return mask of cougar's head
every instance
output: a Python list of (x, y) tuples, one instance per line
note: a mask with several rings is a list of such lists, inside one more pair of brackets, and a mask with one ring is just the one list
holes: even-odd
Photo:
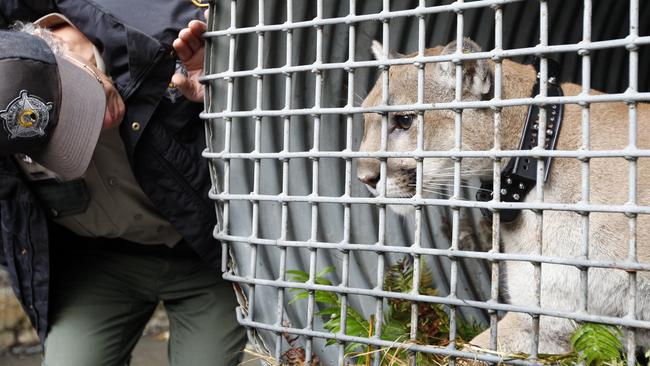
[[(449, 151), (455, 147), (455, 112), (451, 110), (427, 110), (423, 116), (423, 151)], [(402, 111), (387, 113), (385, 151), (413, 151), (417, 148), (418, 128), (418, 112), (406, 108)], [(451, 102), (455, 99), (456, 77), (456, 67), (452, 62), (426, 63), (424, 70), (424, 104)], [(493, 134), (493, 115), (490, 110), (465, 109), (462, 114), (462, 150), (488, 150), (492, 148)], [(472, 60), (462, 62), (462, 101), (490, 99), (493, 75), (488, 60)], [(418, 103), (418, 67), (411, 65), (390, 66), (387, 105), (409, 105)], [(388, 158), (386, 165), (386, 197), (412, 197), (416, 190), (416, 160), (412, 158)], [(429, 196), (449, 197), (453, 183), (453, 161), (448, 158), (426, 158), (423, 164), (423, 193)], [(362, 152), (375, 152), (380, 150), (382, 135), (382, 115), (378, 113), (365, 113), (364, 135), (360, 147)], [(373, 195), (377, 195), (381, 186), (380, 160), (373, 158), (360, 158), (357, 167), (357, 175)], [(491, 161), (487, 159), (465, 159), (462, 163), (462, 178), (468, 178), (473, 175), (491, 176)], [(382, 106), (382, 76), (364, 100), (363, 107)], [(456, 41), (444, 46), (426, 49), (425, 56), (455, 53)], [(463, 53), (480, 51), (479, 45), (466, 38), (463, 43)], [(377, 59), (382, 59), (382, 45), (375, 41), (371, 49)], [(409, 206), (394, 206), (398, 213), (407, 213)], [(389, 57), (416, 57), (417, 53), (402, 56), (393, 54)]]

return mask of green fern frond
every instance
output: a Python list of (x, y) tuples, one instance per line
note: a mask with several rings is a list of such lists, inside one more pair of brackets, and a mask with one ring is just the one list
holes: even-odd
[(600, 324), (590, 323), (585, 323), (578, 328), (573, 334), (570, 339), (571, 344), (580, 361), (584, 362), (588, 366), (593, 366), (613, 364), (617, 364), (622, 361), (625, 361), (625, 352), (624, 347), (619, 339), (622, 335), (621, 330), (617, 328)]
[[(334, 293), (327, 291), (319, 291), (315, 291), (315, 301), (321, 303), (332, 305), (336, 305), (338, 302), (338, 296)], [(324, 276), (334, 271), (336, 267), (330, 266), (316, 273), (314, 280), (315, 283), (321, 285), (326, 285), (331, 286), (332, 282)], [(309, 281), (309, 275), (307, 272), (300, 270), (287, 270), (286, 273), (289, 274), (289, 281), (305, 283)], [(290, 304), (303, 299), (307, 299), (309, 295), (309, 291), (304, 289), (294, 288), (289, 290), (294, 296), (289, 302)]]
[(290, 275), (289, 280), (290, 281), (297, 282), (301, 282), (303, 283), (308, 281), (309, 277), (308, 273), (304, 271), (300, 270), (287, 270), (286, 273)]

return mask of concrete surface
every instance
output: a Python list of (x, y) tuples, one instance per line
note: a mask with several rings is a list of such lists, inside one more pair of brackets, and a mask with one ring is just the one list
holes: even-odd
[[(166, 346), (168, 342), (149, 337), (143, 337), (138, 343), (134, 351), (131, 366), (168, 366)], [(41, 354), (34, 354), (36, 355), (24, 356), (16, 356), (10, 355), (0, 356), (0, 365), (5, 366), (40, 366), (41, 362)]]
[[(154, 337), (143, 337), (136, 346), (133, 353), (133, 358), (130, 366), (169, 366), (167, 358), (167, 341), (158, 339)], [(27, 356), (18, 356), (8, 355), (0, 356), (0, 366), (41, 366), (41, 354)], [(245, 354), (241, 364), (244, 366), (260, 366), (261, 362)]]

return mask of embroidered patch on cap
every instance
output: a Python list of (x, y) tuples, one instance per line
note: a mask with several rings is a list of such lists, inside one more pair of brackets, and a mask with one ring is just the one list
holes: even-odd
[(26, 90), (22, 90), (19, 96), (9, 103), (9, 104), (4, 110), (0, 110), (0, 118), (4, 121), (4, 125), (9, 134), (9, 139), (22, 138), (26, 138), (45, 135), (45, 129), (49, 123), (49, 113), (53, 106), (52, 102), (45, 102), (37, 96), (31, 95)]

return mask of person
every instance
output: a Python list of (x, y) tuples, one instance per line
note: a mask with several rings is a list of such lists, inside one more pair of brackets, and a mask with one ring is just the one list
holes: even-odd
[(0, 4), (0, 17), (12, 22), (21, 20), (16, 31), (0, 31), (0, 72), (4, 77), (0, 90), (0, 230), (0, 263), (9, 269), (13, 287), (44, 344), (44, 365), (123, 365), (129, 363), (130, 354), (158, 303), (162, 301), (170, 320), (169, 358), (171, 365), (235, 365), (245, 342), (245, 333), (236, 321), (234, 292), (218, 271), (221, 257), (220, 246), (212, 236), (217, 214), (207, 195), (210, 188), (209, 168), (201, 153), (205, 145), (204, 125), (199, 118), (204, 90), (197, 79), (202, 73), (204, 47), (200, 36), (205, 30), (205, 14), (189, 0), (156, 3), (121, 0), (102, 1), (101, 7), (92, 1), (3, 0)]

